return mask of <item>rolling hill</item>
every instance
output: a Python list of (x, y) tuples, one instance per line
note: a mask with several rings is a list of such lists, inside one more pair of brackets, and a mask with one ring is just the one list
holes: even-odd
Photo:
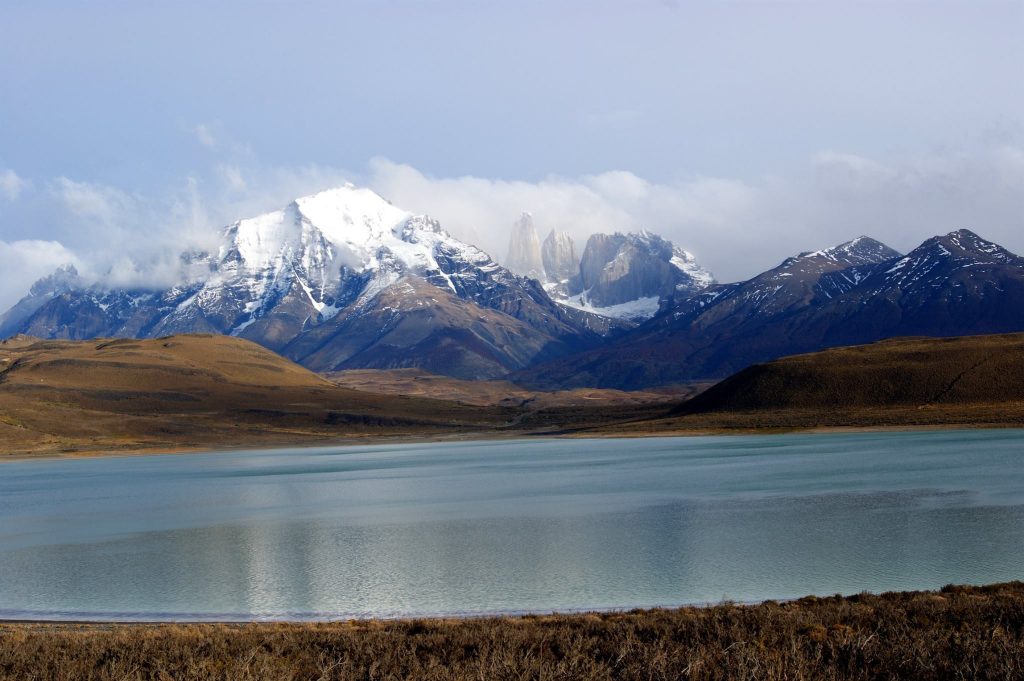
[(437, 435), (501, 426), (507, 417), (499, 410), (468, 408), (449, 402), (372, 394), (343, 388), (250, 341), (219, 335), (187, 335), (145, 340), (50, 341), (20, 336), (0, 343), (0, 439), (4, 444), (1, 454), (162, 449), (222, 448), (254, 444), (269, 445), (373, 435)]
[(924, 426), (1024, 426), (1024, 333), (950, 338), (896, 338), (865, 345), (838, 348), (787, 357), (746, 368), (691, 399), (676, 406), (667, 414), (609, 428), (609, 432), (626, 433), (678, 432), (845, 427)]
[(562, 394), (535, 394), (503, 382), (471, 382), (426, 374), (417, 370), (368, 371), (341, 374), (345, 379), (328, 380), (253, 342), (215, 334), (190, 334), (153, 339), (43, 340), (22, 335), (0, 342), (0, 456), (193, 450), (325, 444), (354, 439), (495, 437), (550, 432), (644, 417), (656, 402), (659, 414), (667, 408), (670, 395), (585, 390)]

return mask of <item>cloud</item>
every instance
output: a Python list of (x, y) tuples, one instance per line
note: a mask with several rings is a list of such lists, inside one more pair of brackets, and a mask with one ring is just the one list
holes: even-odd
[(688, 249), (723, 282), (744, 279), (775, 265), (791, 254), (831, 246), (867, 233), (905, 252), (932, 235), (967, 226), (1017, 252), (1023, 251), (1024, 146), (1004, 138), (972, 147), (898, 156), (876, 157), (842, 151), (823, 151), (786, 172), (754, 178), (699, 176), (656, 182), (623, 169), (576, 177), (552, 176), (533, 181), (498, 179), (472, 176), (438, 177), (406, 164), (378, 157), (356, 172), (325, 166), (277, 167), (242, 157), (218, 161), (161, 192), (148, 195), (60, 176), (47, 184), (48, 191), (33, 194), (33, 201), (48, 201), (50, 210), (31, 232), (38, 240), (18, 240), (3, 232), (17, 223), (0, 224), (7, 298), (23, 295), (35, 278), (70, 260), (84, 276), (111, 286), (165, 287), (191, 277), (178, 257), (181, 252), (216, 249), (223, 225), (287, 205), (293, 199), (348, 181), (368, 186), (401, 208), (435, 217), (452, 233), (503, 260), (511, 226), (523, 210), (532, 212), (542, 239), (551, 228), (570, 232), (581, 250), (592, 233), (649, 229)]
[(750, 179), (695, 177), (669, 182), (654, 182), (623, 170), (573, 178), (550, 177), (533, 183), (472, 177), (440, 178), (383, 158), (371, 162), (366, 180), (372, 188), (402, 207), (436, 216), (451, 232), (484, 248), (500, 259), (505, 254), (510, 226), (522, 210), (532, 211), (542, 239), (550, 228), (566, 230), (576, 239), (580, 250), (590, 233), (647, 228), (690, 250), (722, 281), (742, 280), (777, 264), (792, 254), (834, 245), (866, 233), (904, 251), (937, 234), (967, 226), (1017, 252), (1024, 251), (1024, 204), (1024, 146), (999, 145), (877, 159), (851, 153), (826, 151), (809, 158), (804, 165), (786, 173)]
[[(352, 175), (314, 165), (292, 168), (217, 163), (204, 173), (187, 176), (180, 183), (154, 194), (131, 193), (108, 185), (59, 177), (47, 183), (45, 220), (52, 226), (39, 225), (32, 232), (43, 233), (71, 255), (83, 278), (102, 286), (159, 289), (193, 279), (198, 273), (179, 258), (183, 252), (215, 252), (223, 227), (239, 219), (280, 208), (298, 197), (346, 182)], [(16, 297), (24, 294), (34, 280), (25, 280), (11, 274), (4, 279)], [(0, 223), (0, 239), (5, 226)]]
[(217, 140), (216, 138), (208, 126), (204, 124), (199, 124), (193, 129), (197, 140), (205, 147), (212, 149), (217, 147)]
[(16, 201), (22, 192), (30, 186), (28, 181), (22, 178), (14, 171), (10, 169), (6, 169), (0, 172), (0, 196), (11, 202)]
[(401, 207), (435, 216), (454, 234), (481, 247), (500, 259), (505, 255), (510, 225), (523, 209), (532, 212), (542, 240), (551, 229), (569, 231), (581, 250), (592, 233), (648, 229), (675, 240), (678, 244), (707, 256), (718, 251), (718, 245), (745, 238), (743, 226), (763, 190), (740, 181), (718, 178), (697, 178), (673, 184), (656, 184), (627, 171), (614, 171), (577, 178), (552, 177), (535, 183), (469, 177), (453, 178), (433, 178), (407, 165), (376, 158), (370, 165), (369, 185)]
[(132, 209), (134, 201), (128, 194), (115, 188), (107, 186), (75, 181), (65, 177), (59, 177), (51, 184), (51, 192), (63, 205), (68, 211), (81, 220), (94, 222), (116, 228), (120, 218)]
[(247, 184), (243, 176), (240, 168), (236, 165), (227, 165), (221, 164), (218, 169), (223, 180), (228, 189), (235, 192), (242, 192), (247, 188)]
[(0, 315), (21, 298), (35, 281), (50, 274), (61, 265), (78, 263), (77, 256), (58, 242), (42, 240), (20, 240), (12, 242), (0, 241), (0, 270), (4, 276), (4, 286), (0, 288)]

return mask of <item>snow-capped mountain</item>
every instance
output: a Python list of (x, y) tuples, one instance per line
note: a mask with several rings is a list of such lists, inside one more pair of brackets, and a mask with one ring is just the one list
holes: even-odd
[[(435, 220), (401, 210), (368, 190), (345, 186), (296, 200), (283, 209), (233, 223), (219, 233), (219, 247), (205, 253), (181, 253), (182, 282), (164, 289), (118, 288), (84, 280), (72, 266), (64, 267), (36, 283), (26, 297), (0, 318), (0, 336), (23, 334), (53, 338), (154, 337), (187, 332), (232, 334), (256, 341), (315, 370), (415, 367), (463, 378), (509, 376), (533, 387), (558, 388), (585, 386), (636, 388), (683, 381), (723, 377), (752, 363), (832, 346), (862, 343), (899, 335), (943, 336), (1024, 331), (1024, 259), (964, 229), (933, 238), (904, 256), (867, 236), (824, 250), (799, 254), (744, 282), (720, 285), (685, 252), (651, 233), (592, 236), (575, 275), (563, 284), (576, 298), (556, 303), (537, 279), (516, 275), (479, 249), (451, 237)], [(548, 261), (567, 268), (572, 242), (556, 236), (549, 239)]]
[(763, 318), (827, 301), (857, 286), (876, 270), (879, 265), (901, 256), (898, 252), (869, 237), (863, 236), (835, 247), (812, 252), (806, 252), (786, 259), (778, 266), (743, 282), (708, 287), (695, 296), (680, 296), (673, 312), (673, 318), (678, 321), (699, 317), (706, 326), (727, 319), (737, 324), (754, 317)]
[(658, 236), (645, 231), (638, 233), (594, 234), (589, 238), (580, 262), (578, 273), (569, 279), (564, 295), (556, 297), (559, 303), (605, 316), (637, 320), (647, 319), (656, 314), (664, 300), (678, 296), (688, 296), (715, 283), (712, 275), (696, 263), (693, 255)]
[(541, 282), (549, 295), (557, 302), (565, 307), (614, 321), (620, 327), (626, 328), (655, 315), (664, 301), (679, 295), (689, 295), (714, 283), (712, 275), (698, 264), (692, 254), (649, 232), (604, 234), (591, 234), (581, 257), (577, 255), (575, 244), (568, 232), (552, 230), (541, 245), (530, 213), (524, 212), (511, 231), (506, 265), (513, 271)]
[(672, 302), (648, 322), (611, 340), (606, 346), (554, 363), (540, 364), (515, 377), (529, 386), (590, 386), (632, 388), (700, 379), (721, 378), (757, 362), (834, 346), (866, 343), (894, 336), (922, 335), (949, 336), (1024, 331), (1024, 259), (965, 229), (929, 239), (905, 256), (866, 236), (833, 248), (800, 254), (745, 282), (714, 286)]
[(16, 304), (6, 313), (0, 317), (0, 338), (5, 338), (17, 334), (23, 323), (49, 301), (58, 296), (83, 286), (84, 282), (80, 278), (77, 269), (70, 263), (57, 269), (54, 273), (35, 282), (30, 289), (29, 294)]
[(45, 337), (84, 338), (103, 336), (153, 337), (185, 332), (213, 332), (240, 336), (260, 343), (318, 370), (358, 367), (421, 367), (461, 377), (495, 377), (534, 360), (596, 343), (607, 324), (554, 304), (538, 283), (507, 271), (481, 250), (450, 237), (435, 220), (403, 211), (370, 191), (349, 185), (298, 199), (284, 209), (238, 221), (224, 229), (217, 253), (183, 255), (194, 268), (197, 263), (209, 273), (197, 280), (162, 290), (124, 290), (84, 284), (68, 272), (41, 283), (0, 321), (7, 334), (22, 333)]

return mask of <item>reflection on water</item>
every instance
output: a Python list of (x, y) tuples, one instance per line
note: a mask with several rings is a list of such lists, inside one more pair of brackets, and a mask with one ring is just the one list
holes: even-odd
[(624, 607), (934, 587), (951, 582), (991, 582), (1024, 577), (1024, 431), (955, 432), (432, 444), (5, 464), (0, 474), (0, 614), (10, 616), (343, 616)]

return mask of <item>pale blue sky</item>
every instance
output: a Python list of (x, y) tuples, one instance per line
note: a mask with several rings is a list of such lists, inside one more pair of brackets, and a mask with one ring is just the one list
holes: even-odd
[[(311, 2), (227, 1), (64, 2), (4, 0), (0, 2), (0, 265), (16, 241), (55, 240), (80, 257), (93, 257), (104, 234), (164, 236), (274, 206), (294, 192), (314, 189), (343, 177), (370, 184), (407, 208), (429, 212), (501, 256), (499, 234), (521, 208), (537, 212), (543, 227), (565, 226), (582, 238), (594, 228), (647, 226), (693, 249), (723, 279), (739, 278), (771, 265), (799, 243), (813, 249), (865, 231), (905, 249), (926, 235), (967, 225), (1009, 242), (1022, 228), (1024, 165), (1024, 3), (934, 2), (468, 2), (443, 1)], [(645, 183), (640, 189), (617, 186), (614, 177)]]

